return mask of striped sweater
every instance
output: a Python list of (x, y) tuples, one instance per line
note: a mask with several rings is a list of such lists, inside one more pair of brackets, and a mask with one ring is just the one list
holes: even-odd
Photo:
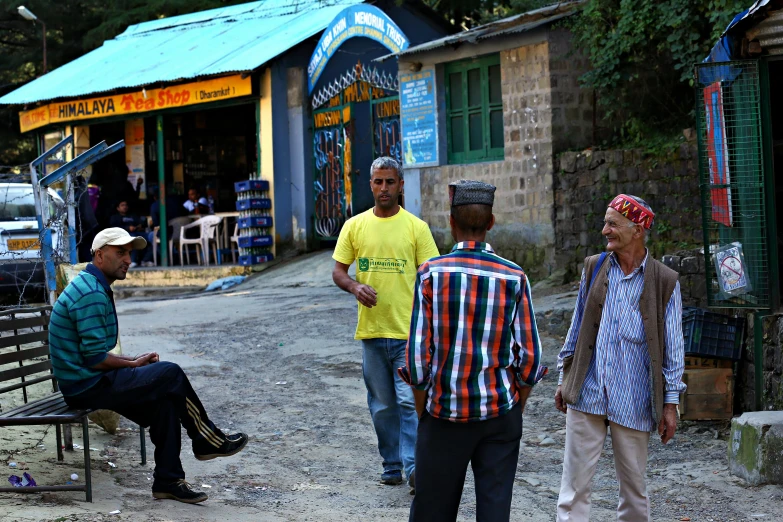
[(105, 360), (109, 351), (116, 346), (118, 335), (118, 325), (112, 290), (102, 272), (92, 264), (88, 264), (85, 270), (79, 273), (58, 298), (53, 308), (49, 328), (49, 340), (53, 371), (63, 395), (72, 396), (86, 391), (97, 383), (105, 372), (92, 368)]

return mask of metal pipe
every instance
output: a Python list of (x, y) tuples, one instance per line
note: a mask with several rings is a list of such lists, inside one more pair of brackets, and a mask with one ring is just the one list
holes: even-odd
[[(65, 180), (66, 184), (67, 223), (67, 226), (62, 228), (62, 232), (67, 234), (68, 257), (72, 265), (78, 264), (78, 259), (76, 237), (76, 228), (77, 224), (76, 217), (76, 205), (78, 205), (75, 195), (74, 181), (72, 176), (66, 176)], [(65, 241), (60, 240), (60, 243), (65, 246)]]
[(91, 475), (91, 460), (89, 438), (89, 428), (87, 415), (82, 420), (83, 437), (83, 441), (82, 441), (84, 453), (85, 465), (85, 476), (86, 498), (86, 502), (92, 502)]
[(755, 411), (763, 411), (763, 321), (769, 312), (757, 312), (753, 314), (754, 340), (754, 389)]
[[(159, 188), (158, 193), (160, 226), (159, 233), (160, 240), (161, 266), (164, 267), (168, 266), (168, 261), (167, 257), (168, 253), (167, 247), (168, 243), (167, 231), (166, 192), (165, 179), (164, 144), (163, 119), (162, 115), (157, 115), (156, 120), (156, 127), (158, 180)], [(155, 248), (156, 244), (151, 246)]]
[(147, 461), (146, 456), (146, 444), (145, 429), (139, 425), (140, 438), (141, 460), (141, 465), (146, 465)]
[(47, 67), (47, 56), (46, 33), (46, 25), (43, 21), (39, 19), (42, 26), (43, 38), (43, 74), (46, 74), (48, 70)]
[(55, 491), (86, 491), (85, 486), (39, 486), (31, 487), (4, 487), (0, 488), (0, 492), (5, 493), (5, 492), (12, 493), (38, 493), (48, 491), (54, 492)]

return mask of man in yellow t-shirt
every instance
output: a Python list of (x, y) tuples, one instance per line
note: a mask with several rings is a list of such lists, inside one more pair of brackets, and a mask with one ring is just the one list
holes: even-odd
[[(404, 364), (412, 311), (414, 285), (418, 266), (439, 254), (427, 224), (400, 207), (398, 199), (404, 185), (402, 169), (397, 161), (389, 157), (381, 157), (372, 162), (370, 182), (375, 204), (373, 208), (348, 220), (342, 228), (333, 256), (336, 261), (332, 279), (342, 289), (353, 294), (358, 302), (358, 320), (355, 337), (363, 343), (363, 375), (368, 394), (368, 404), (378, 440), (379, 452), (383, 460), (382, 484), (401, 485), (403, 469), (413, 494), (414, 490), (414, 457), (418, 420), (412, 390), (397, 374), (396, 369)], [(356, 281), (348, 275), (348, 268), (356, 260)]]

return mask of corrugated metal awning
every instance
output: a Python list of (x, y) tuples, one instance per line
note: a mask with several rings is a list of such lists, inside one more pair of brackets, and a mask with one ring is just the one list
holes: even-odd
[(783, 8), (781, 10), (770, 12), (769, 16), (748, 32), (749, 39), (757, 38), (764, 51), (771, 55), (779, 55), (783, 54)]
[(114, 90), (238, 72), (251, 71), (326, 28), (335, 16), (347, 6), (359, 4), (362, 0), (266, 0), (142, 23), (132, 26), (114, 39), (107, 41), (99, 48), (25, 85), (0, 98), (0, 104), (24, 104), (66, 98), (75, 98)]

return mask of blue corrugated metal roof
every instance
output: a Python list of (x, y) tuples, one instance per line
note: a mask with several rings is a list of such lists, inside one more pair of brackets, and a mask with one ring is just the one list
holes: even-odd
[(364, 0), (264, 0), (255, 2), (147, 22), (128, 27), (126, 31), (93, 51), (0, 98), (0, 104), (23, 104), (60, 98), (71, 98), (120, 89), (255, 69), (306, 39), (322, 31), (340, 11)]

